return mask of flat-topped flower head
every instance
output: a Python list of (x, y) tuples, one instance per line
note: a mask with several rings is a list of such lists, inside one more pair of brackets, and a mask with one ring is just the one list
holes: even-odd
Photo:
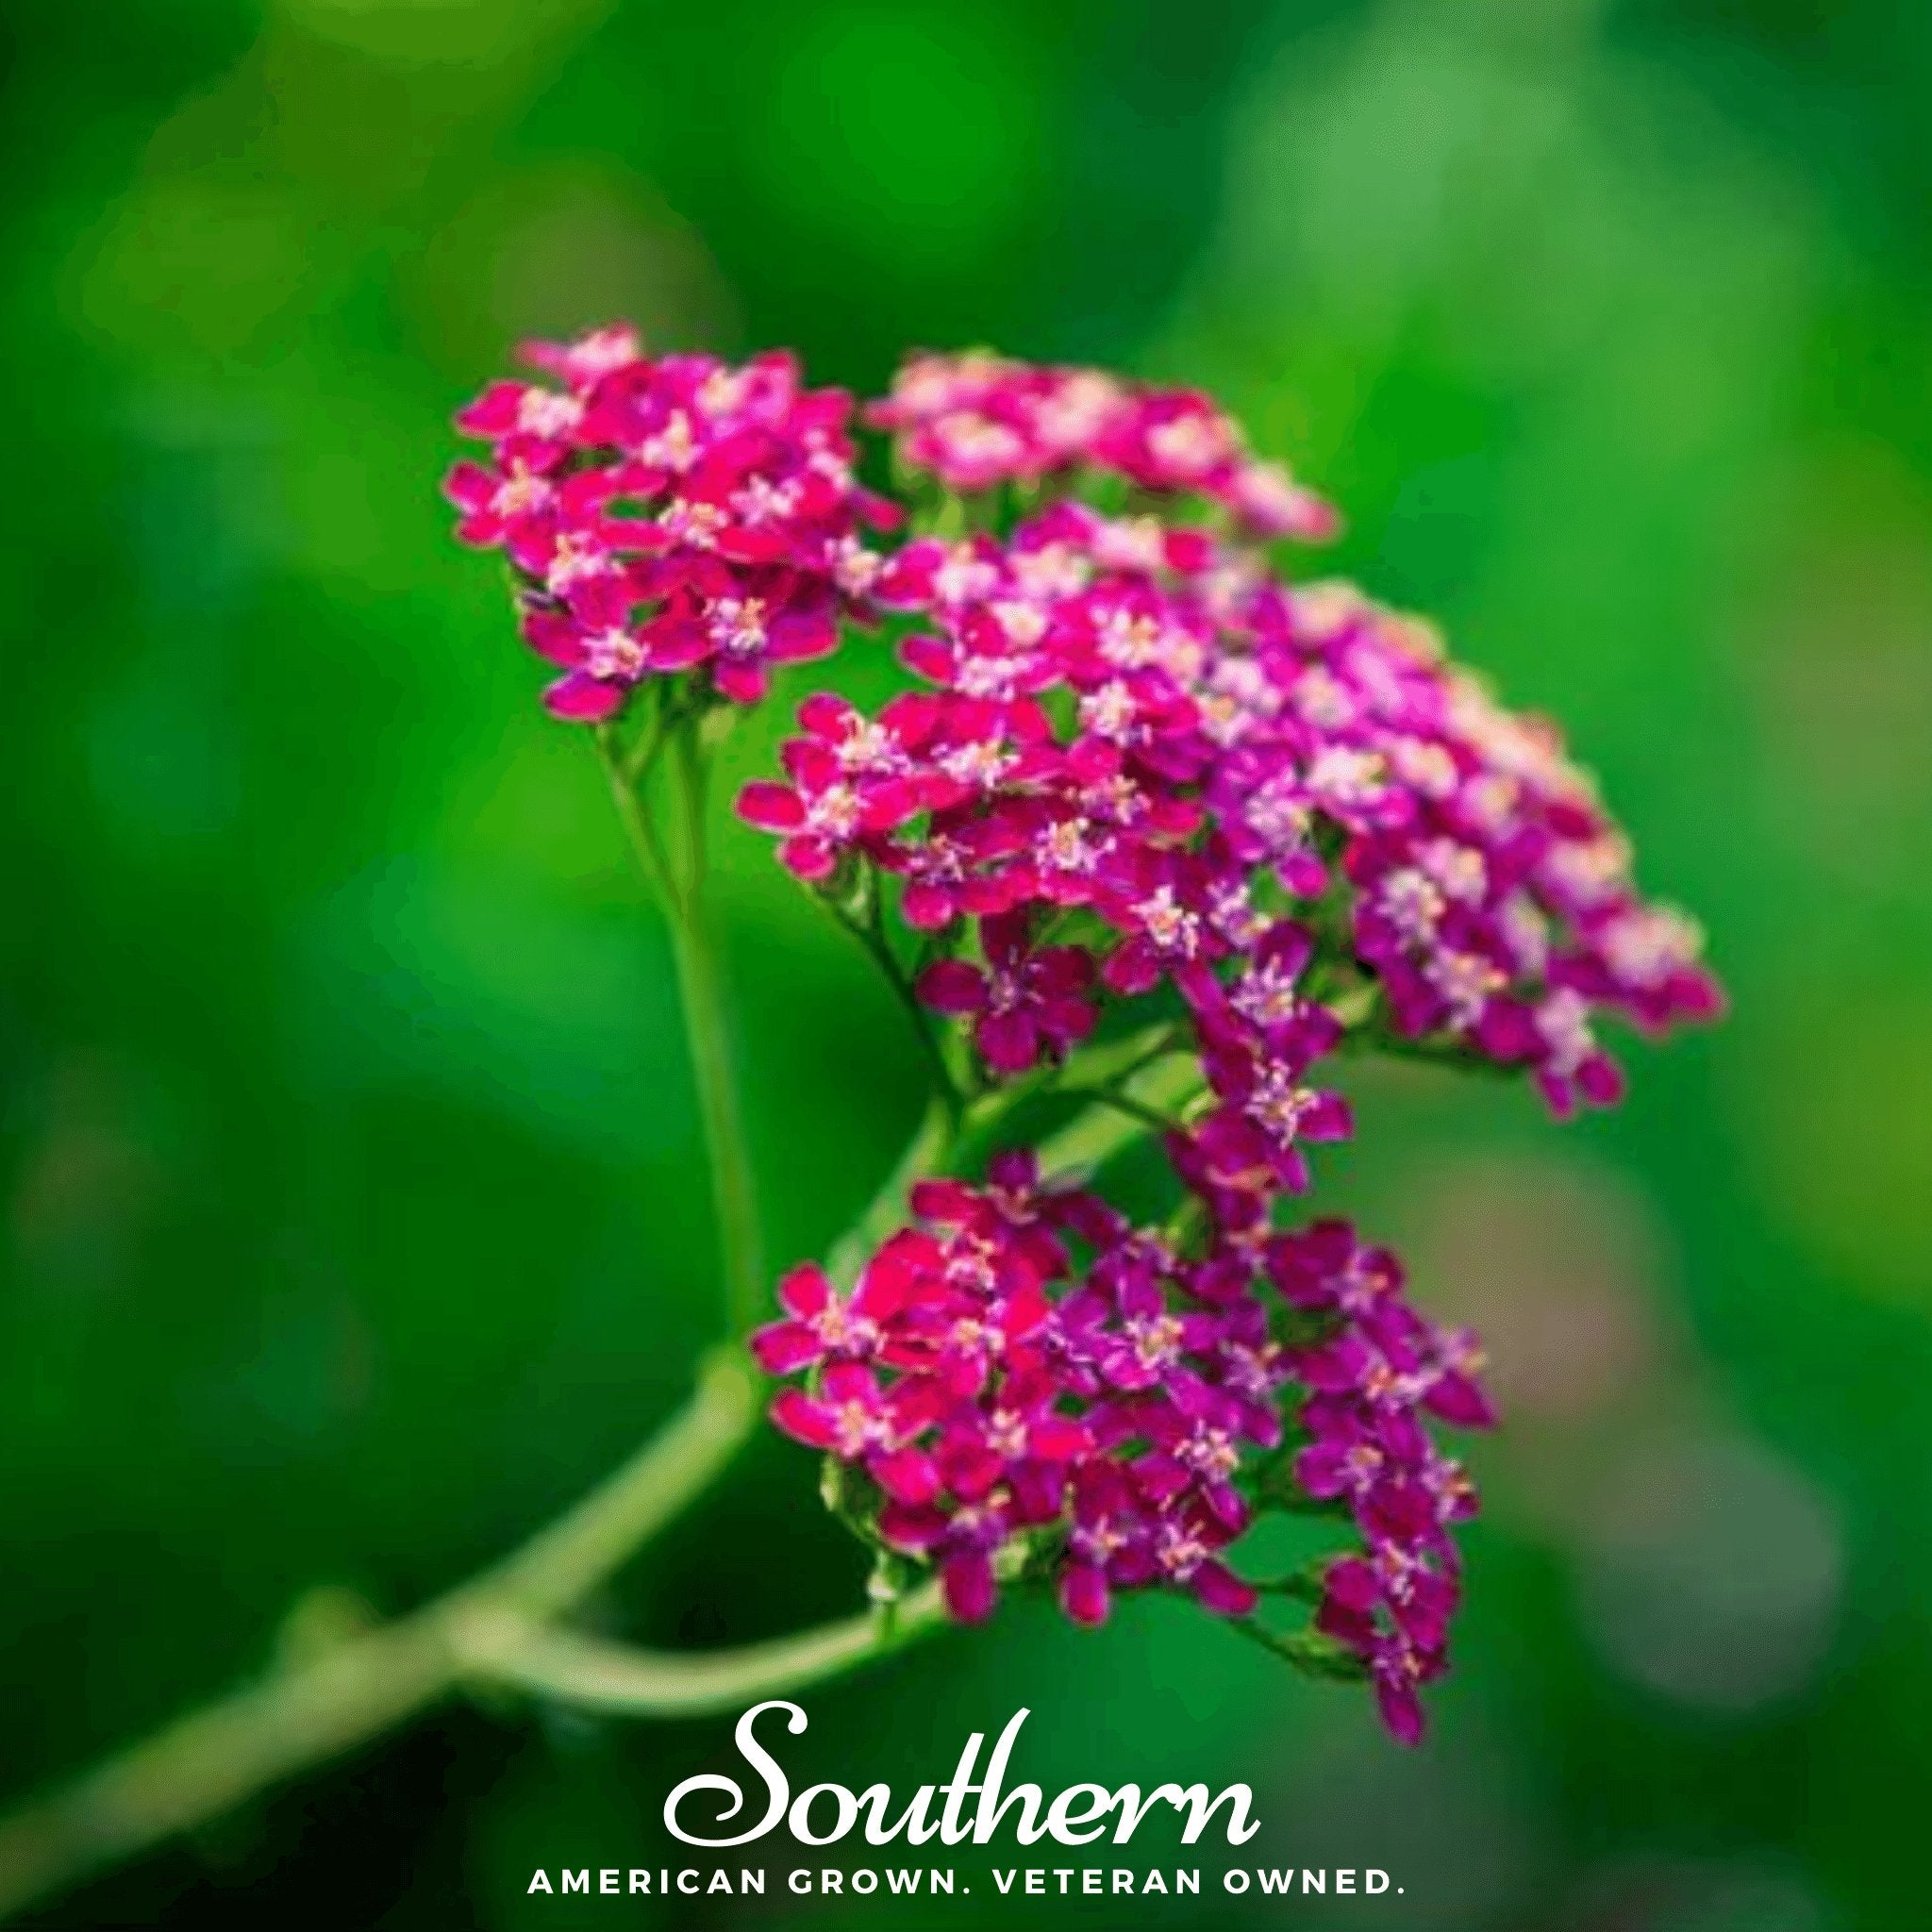
[[(1334, 1220), (1274, 1240), (1245, 1266), (1229, 1255), (1188, 1264), (1160, 1231), (1132, 1227), (1090, 1191), (1042, 1190), (1029, 1157), (1007, 1153), (986, 1187), (935, 1180), (915, 1190), (916, 1221), (887, 1240), (843, 1297), (813, 1268), (795, 1270), (779, 1288), (788, 1318), (759, 1333), (754, 1347), (768, 1371), (807, 1380), (775, 1398), (774, 1421), (869, 1483), (875, 1533), (888, 1546), (934, 1565), (955, 1617), (976, 1622), (992, 1611), (1002, 1576), (1051, 1574), (1066, 1613), (1079, 1624), (1103, 1621), (1123, 1591), (1174, 1589), (1220, 1616), (1251, 1616), (1259, 1599), (1228, 1557), (1269, 1492), (1263, 1463), (1292, 1416), (1303, 1439), (1291, 1466), (1305, 1495), (1346, 1503), (1365, 1542), (1330, 1565), (1317, 1628), (1360, 1657), (1398, 1736), (1420, 1734), (1415, 1690), (1441, 1669), (1460, 1573), (1448, 1532), (1474, 1508), (1468, 1478), (1428, 1439), (1429, 1417), (1481, 1426), (1491, 1420), (1472, 1341), (1431, 1325), (1407, 1300), (1399, 1263)], [(1270, 1338), (1284, 1319), (1312, 1319), (1321, 1339), (1296, 1351)]]
[(1202, 497), (1230, 516), (1249, 536), (1324, 541), (1337, 534), (1340, 521), (1331, 508), (1295, 482), (1282, 465), (1255, 460), (1239, 425), (1203, 392), (1124, 381), (1095, 370), (1024, 364), (984, 352), (957, 355), (917, 354), (903, 364), (889, 396), (868, 408), (867, 421), (895, 433), (901, 460), (911, 469), (931, 472), (947, 489), (968, 494), (1072, 473), (1111, 474), (1146, 491)]
[[(767, 354), (736, 368), (707, 356), (646, 357), (632, 331), (604, 328), (565, 343), (526, 344), (525, 358), (564, 386), (499, 381), (457, 416), (459, 428), (492, 444), (490, 464), (459, 463), (447, 481), (464, 541), (503, 550), (513, 567), (533, 643), (566, 670), (545, 695), (554, 714), (589, 723), (611, 717), (643, 678), (691, 674), (724, 700), (752, 704), (764, 695), (772, 667), (827, 654), (835, 647), (840, 618), (864, 598), (873, 575), (860, 532), (894, 525), (896, 509), (857, 484), (849, 425), (854, 407), (843, 391), (806, 390), (791, 357)], [(573, 591), (591, 579), (602, 583), (605, 610), (586, 614)]]

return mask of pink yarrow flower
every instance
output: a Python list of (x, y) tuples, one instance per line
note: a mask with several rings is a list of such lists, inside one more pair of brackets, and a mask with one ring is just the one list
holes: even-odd
[(1097, 1016), (1088, 993), (1095, 976), (1091, 957), (1078, 946), (1031, 948), (1024, 916), (1003, 915), (984, 920), (981, 929), (987, 957), (984, 968), (958, 958), (934, 962), (921, 976), (915, 989), (923, 1003), (944, 1014), (974, 1016), (974, 1040), (988, 1065), (999, 1074), (1011, 1074), (1027, 1071), (1045, 1053), (1061, 1056), (1091, 1031)]
[[(546, 695), (555, 714), (578, 723), (609, 718), (645, 677), (693, 674), (725, 701), (754, 704), (765, 694), (773, 668), (826, 655), (835, 645), (841, 617), (860, 608), (872, 575), (859, 533), (895, 525), (898, 509), (856, 482), (849, 396), (804, 388), (790, 356), (763, 356), (737, 368), (702, 355), (647, 358), (631, 331), (601, 329), (569, 343), (527, 344), (525, 358), (564, 386), (497, 382), (458, 415), (459, 428), (492, 444), (492, 465), (458, 464), (447, 481), (463, 541), (504, 550), (518, 575), (530, 641), (567, 672)], [(584, 612), (571, 589), (590, 575), (606, 583), (601, 608)]]

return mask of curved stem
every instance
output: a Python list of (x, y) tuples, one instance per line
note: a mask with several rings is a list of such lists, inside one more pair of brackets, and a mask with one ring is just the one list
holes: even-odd
[(265, 1789), (368, 1740), (449, 1693), (465, 1671), (464, 1633), (480, 1623), (554, 1615), (579, 1600), (712, 1481), (750, 1433), (757, 1414), (754, 1375), (734, 1355), (713, 1362), (689, 1404), (636, 1456), (522, 1549), (425, 1608), (204, 1707), (100, 1764), (63, 1789), (0, 1822), (0, 1917), (224, 1812)]
[(1372, 1055), (1507, 1081), (1522, 1077), (1523, 1061), (1497, 1060), (1476, 1052), (1454, 1038), (1409, 1039), (1386, 1029), (1366, 1029), (1343, 1038), (1341, 1049), (1359, 1055)]
[(1066, 1090), (1063, 1097), (1086, 1102), (1096, 1107), (1115, 1109), (1151, 1132), (1165, 1135), (1174, 1130), (1178, 1124), (1152, 1107), (1144, 1105), (1124, 1092), (1096, 1088)]
[(724, 1711), (825, 1680), (885, 1657), (942, 1626), (946, 1620), (938, 1586), (928, 1584), (899, 1601), (890, 1624), (874, 1610), (768, 1642), (695, 1654), (656, 1652), (509, 1618), (473, 1626), (464, 1634), (465, 1655), (472, 1669), (484, 1679), (561, 1700), (575, 1707), (640, 1716), (684, 1717)]
[(677, 897), (677, 887), (655, 824), (626, 773), (624, 758), (613, 732), (606, 724), (597, 727), (594, 741), (605, 767), (612, 799), (632, 853), (651, 887), (668, 908)]
[[(725, 1350), (708, 1364), (690, 1403), (626, 1463), (510, 1556), (421, 1610), (265, 1677), (177, 1720), (0, 1822), (0, 1919), (210, 1820), (275, 1785), (367, 1742), (442, 1698), (479, 1670), (512, 1674), (505, 1632), (526, 1633), (573, 1606), (645, 1543), (720, 1474), (756, 1424), (758, 1382), (741, 1356)], [(668, 1657), (618, 1671), (611, 1654), (585, 1639), (545, 1636), (536, 1657), (557, 1665), (541, 1685), (561, 1694), (566, 1661), (590, 1702), (619, 1709), (618, 1692), (651, 1688), (655, 1705), (635, 1697), (628, 1708), (697, 1709), (730, 1670), (730, 1683), (807, 1682), (884, 1653), (930, 1627), (924, 1590), (900, 1603), (889, 1628), (868, 1617), (770, 1644), (692, 1660), (691, 1690), (667, 1690)], [(902, 1211), (908, 1185), (944, 1160), (957, 1130), (945, 1108), (936, 1106), (923, 1122), (901, 1161), (830, 1257), (847, 1278)], [(1056, 1177), (1097, 1167), (1143, 1130), (1116, 1112), (1096, 1108), (1074, 1117), (1041, 1148), (1042, 1172)], [(1198, 1070), (1179, 1055), (1146, 1069), (1132, 1084), (1151, 1105), (1178, 1104), (1198, 1081)]]
[(718, 1351), (707, 1362), (685, 1407), (624, 1464), (507, 1557), (492, 1565), (463, 1590), (462, 1597), (535, 1618), (553, 1616), (573, 1607), (662, 1529), (693, 1498), (710, 1486), (753, 1431), (759, 1414), (759, 1381), (755, 1368), (735, 1349)]
[(1167, 1055), (1185, 1048), (1187, 1029), (1176, 1022), (1161, 1021), (1120, 1040), (1082, 1044), (1068, 1057), (1059, 1073), (1064, 1091), (1068, 1082), (1074, 1088), (1100, 1086), (1117, 1087), (1132, 1078)]

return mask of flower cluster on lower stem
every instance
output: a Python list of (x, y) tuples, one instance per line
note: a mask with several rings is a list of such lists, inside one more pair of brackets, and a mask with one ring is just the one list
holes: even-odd
[(1476, 1512), (1475, 1491), (1460, 1465), (1440, 1453), (1425, 1425), (1426, 1418), (1471, 1429), (1492, 1425), (1494, 1412), (1479, 1379), (1483, 1360), (1473, 1336), (1434, 1326), (1406, 1299), (1402, 1266), (1387, 1249), (1364, 1246), (1349, 1224), (1330, 1219), (1271, 1241), (1267, 1263), (1270, 1278), (1290, 1307), (1320, 1316), (1331, 1325), (1324, 1339), (1291, 1355), (1292, 1378), (1307, 1392), (1296, 1416), (1307, 1440), (1292, 1460), (1293, 1478), (1310, 1499), (1344, 1502), (1363, 1540), (1363, 1549), (1326, 1566), (1316, 1626), (1356, 1654), (1371, 1674), (1384, 1720), (1395, 1737), (1412, 1743), (1424, 1725), (1417, 1690), (1445, 1669), (1448, 1624), (1458, 1600), (1460, 1574), (1451, 1526)]
[(1475, 1507), (1470, 1482), (1430, 1441), (1424, 1417), (1479, 1426), (1491, 1418), (1465, 1339), (1439, 1332), (1404, 1299), (1395, 1263), (1336, 1222), (1240, 1246), (1216, 1240), (1191, 1257), (1163, 1232), (1133, 1225), (1090, 1189), (1042, 1187), (1031, 1155), (1011, 1151), (994, 1158), (986, 1187), (932, 1179), (913, 1190), (914, 1221), (883, 1241), (844, 1295), (814, 1266), (797, 1269), (779, 1285), (785, 1317), (753, 1339), (759, 1364), (787, 1382), (771, 1408), (778, 1427), (833, 1459), (848, 1476), (840, 1489), (864, 1535), (936, 1567), (951, 1613), (968, 1622), (990, 1615), (1003, 1574), (1047, 1583), (1074, 1622), (1103, 1622), (1117, 1592), (1160, 1588), (1185, 1592), (1217, 1615), (1247, 1617), (1259, 1599), (1227, 1554), (1262, 1508), (1277, 1505), (1285, 1427), (1307, 1439), (1289, 1464), (1305, 1498), (1345, 1498), (1365, 1538), (1364, 1552), (1328, 1564), (1316, 1630), (1344, 1646), (1374, 1679), (1391, 1730), (1410, 1741), (1421, 1732), (1415, 1687), (1441, 1669), (1457, 1574), (1449, 1527)]

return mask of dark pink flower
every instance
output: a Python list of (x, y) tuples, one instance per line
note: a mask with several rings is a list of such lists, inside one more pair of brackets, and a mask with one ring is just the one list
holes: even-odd
[(1091, 957), (1077, 946), (1029, 948), (1024, 916), (988, 917), (980, 927), (987, 958), (984, 968), (960, 959), (939, 960), (924, 970), (916, 985), (920, 1000), (939, 1012), (974, 1018), (974, 1041), (990, 1068), (1010, 1075), (1029, 1070), (1044, 1053), (1059, 1056), (1091, 1032), (1097, 1015), (1088, 994), (1094, 976)]
[(934, 1241), (908, 1229), (885, 1244), (864, 1267), (853, 1293), (842, 1298), (821, 1269), (809, 1263), (793, 1270), (778, 1282), (777, 1297), (789, 1319), (761, 1328), (750, 1341), (753, 1354), (768, 1375), (791, 1374), (828, 1359), (868, 1359), (879, 1356), (889, 1323), (907, 1314), (937, 1274), (940, 1257)]
[(737, 369), (702, 356), (646, 359), (630, 331), (607, 329), (567, 344), (530, 344), (526, 358), (569, 385), (564, 391), (511, 382), (494, 384), (458, 416), (458, 427), (492, 442), (493, 468), (459, 463), (445, 486), (461, 513), (460, 539), (504, 550), (530, 593), (574, 606), (573, 587), (650, 559), (629, 581), (644, 661), (617, 677), (591, 670), (552, 691), (551, 708), (573, 720), (608, 717), (641, 675), (702, 675), (709, 691), (729, 701), (750, 704), (763, 697), (774, 667), (824, 656), (836, 644), (839, 622), (863, 599), (879, 565), (860, 541), (860, 529), (891, 527), (898, 510), (857, 484), (847, 426), (853, 405), (842, 392), (805, 391), (790, 356), (763, 356)]
[(748, 824), (781, 835), (781, 861), (803, 881), (817, 883), (830, 876), (842, 854), (858, 847), (864, 840), (894, 829), (919, 809), (918, 787), (896, 776), (868, 776), (848, 772), (836, 755), (816, 741), (793, 740), (785, 751), (792, 785), (755, 779), (740, 791), (737, 812)]
[(772, 1420), (784, 1431), (808, 1446), (861, 1465), (888, 1496), (905, 1507), (922, 1507), (938, 1491), (938, 1473), (929, 1457), (912, 1446), (917, 1437), (931, 1422), (936, 1393), (906, 1378), (884, 1389), (868, 1367), (841, 1360), (825, 1369), (817, 1395), (796, 1388), (781, 1391), (771, 1407)]

